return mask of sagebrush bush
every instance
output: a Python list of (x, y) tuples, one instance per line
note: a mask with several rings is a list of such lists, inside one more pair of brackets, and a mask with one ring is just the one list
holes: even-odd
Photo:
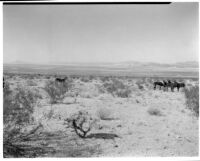
[(116, 95), (119, 97), (123, 98), (127, 98), (130, 97), (131, 93), (132, 93), (130, 89), (126, 88), (127, 89), (120, 89), (116, 91)]
[(141, 91), (142, 90), (144, 89), (144, 84), (145, 84), (143, 80), (140, 80), (135, 83)]
[(110, 120), (111, 118), (111, 110), (110, 110), (106, 108), (100, 108), (97, 112), (97, 116), (102, 120)]
[(188, 89), (186, 87), (184, 90), (186, 100), (186, 104), (188, 108), (192, 110), (195, 114), (195, 115), (199, 116), (199, 86), (194, 86)]
[(90, 81), (91, 80), (90, 77), (81, 77), (80, 81), (81, 79), (81, 81), (86, 83)]
[(124, 82), (117, 80), (119, 79), (111, 79), (113, 80), (109, 82), (105, 82), (103, 85), (104, 87), (107, 91), (107, 92), (112, 94), (113, 96), (116, 95), (116, 96), (126, 98), (124, 97), (129, 97), (131, 93), (131, 91), (128, 86), (123, 83)]
[(37, 86), (37, 83), (32, 80), (27, 80), (27, 85), (30, 86)]
[(62, 101), (64, 99), (65, 95), (65, 93), (69, 91), (70, 90), (72, 86), (72, 82), (70, 81), (66, 81), (62, 83), (54, 81), (50, 80), (52, 81), (48, 81), (45, 86), (44, 89), (48, 94), (50, 98), (50, 103), (53, 104), (57, 103), (58, 101)]
[(101, 78), (100, 76), (100, 80), (103, 82), (109, 81), (111, 79), (107, 76), (102, 76)]

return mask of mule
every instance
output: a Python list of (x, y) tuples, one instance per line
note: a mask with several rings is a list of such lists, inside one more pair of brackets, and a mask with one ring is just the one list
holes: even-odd
[(55, 81), (60, 83), (64, 83), (66, 79), (67, 78), (56, 78)]
[(179, 83), (175, 81), (174, 80), (173, 87), (173, 88), (177, 88), (177, 90), (178, 92), (180, 88), (183, 87), (184, 89), (185, 85), (184, 83)]
[(167, 87), (167, 92), (168, 90), (168, 82), (164, 80), (163, 81), (164, 91)]
[(160, 91), (161, 89), (161, 87), (164, 86), (163, 82), (157, 82), (159, 81), (155, 82), (154, 83), (154, 91), (156, 88), (156, 86), (159, 86)]
[(170, 88), (171, 88), (172, 93), (174, 90), (174, 84), (169, 80), (167, 80), (167, 89)]

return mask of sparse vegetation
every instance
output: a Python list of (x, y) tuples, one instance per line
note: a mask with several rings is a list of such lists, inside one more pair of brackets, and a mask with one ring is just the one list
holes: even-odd
[(27, 80), (27, 85), (30, 86), (37, 86), (37, 83), (32, 80)]
[(101, 78), (100, 76), (100, 80), (103, 82), (109, 81), (110, 79), (110, 78), (106, 76), (102, 76)]
[(90, 81), (91, 80), (90, 77), (81, 77), (80, 81), (81, 79), (81, 81), (86, 83)]
[(53, 104), (57, 103), (58, 101), (62, 101), (64, 99), (65, 95), (66, 92), (69, 91), (72, 86), (72, 83), (69, 81), (65, 81), (64, 83), (60, 83), (55, 81), (51, 81), (51, 80), (47, 82), (44, 89), (48, 94), (50, 98), (50, 103)]
[(149, 108), (148, 111), (149, 114), (152, 115), (158, 116), (162, 116), (162, 114), (160, 110), (156, 108)]
[(27, 155), (26, 150), (27, 147), (21, 145), (20, 142), (27, 139), (28, 138), (30, 134), (35, 134), (33, 133), (37, 131), (38, 127), (34, 129), (33, 129), (27, 133), (24, 133), (23, 130), (27, 125), (34, 121), (34, 119), (32, 116), (34, 109), (34, 107), (38, 99), (39, 95), (34, 93), (29, 90), (25, 89), (21, 87), (17, 87), (13, 93), (12, 89), (11, 91), (8, 83), (6, 83), (3, 93), (4, 94), (3, 111), (4, 132), (3, 139), (4, 157), (11, 156), (23, 156)]
[(199, 116), (199, 86), (194, 86), (188, 89), (186, 88), (184, 91), (186, 100), (186, 104), (188, 108), (192, 110), (195, 114), (197, 116)]
[(131, 96), (132, 91), (130, 89), (126, 88), (127, 89), (120, 89), (116, 91), (116, 95), (119, 97), (123, 98), (127, 98)]
[(97, 112), (97, 116), (102, 120), (108, 120), (112, 119), (111, 116), (111, 110), (110, 110), (106, 108), (100, 108)]
[(47, 118), (49, 121), (54, 115), (54, 109), (52, 107), (48, 112), (43, 114), (44, 118)]
[[(79, 157), (104, 156), (105, 152), (109, 151), (116, 155), (116, 149), (121, 154), (128, 149), (133, 149), (136, 141), (138, 144), (138, 149), (145, 152), (146, 147), (142, 144), (147, 140), (142, 140), (144, 137), (156, 140), (155, 144), (152, 142), (152, 147), (157, 143), (160, 147), (165, 146), (161, 139), (169, 139), (171, 135), (172, 129), (183, 129), (179, 131), (181, 136), (186, 136), (188, 140), (183, 139), (183, 143), (175, 139), (180, 137), (176, 133), (173, 145), (181, 144), (182, 150), (179, 145), (174, 147), (177, 153), (193, 155), (198, 153), (198, 149), (193, 145), (189, 152), (187, 145), (198, 142), (198, 136), (193, 134), (198, 132), (198, 119), (190, 115), (183, 105), (184, 101), (191, 110), (198, 114), (198, 87), (192, 88), (198, 82), (190, 80), (191, 86), (186, 85), (185, 95), (181, 92), (176, 91), (172, 93), (171, 91), (165, 92), (161, 90), (153, 90), (152, 85), (157, 78), (137, 78), (113, 76), (102, 76), (88, 75), (84, 76), (54, 75), (35, 74), (34, 78), (31, 80), (29, 74), (14, 74), (12, 75), (4, 75), (5, 84), (4, 89), (4, 117), (4, 138), (3, 143), (4, 149), (3, 153), (5, 157)], [(65, 81), (57, 82), (55, 78), (66, 78)], [(163, 128), (167, 128), (167, 135), (163, 135)], [(169, 147), (164, 150), (174, 151)], [(144, 87), (142, 91), (138, 84)], [(185, 153), (184, 149), (187, 149), (187, 153)], [(168, 78), (159, 78), (162, 80)]]
[(144, 88), (143, 84), (145, 84), (143, 78), (142, 80), (138, 80), (135, 84), (137, 85), (140, 90), (143, 90)]
[(110, 92), (113, 96), (117, 95), (116, 96), (125, 98), (130, 96), (131, 92), (131, 91), (128, 86), (123, 83), (124, 82), (117, 80), (119, 79), (111, 79), (113, 80), (109, 82), (105, 82), (103, 85), (105, 89), (106, 89), (109, 94)]

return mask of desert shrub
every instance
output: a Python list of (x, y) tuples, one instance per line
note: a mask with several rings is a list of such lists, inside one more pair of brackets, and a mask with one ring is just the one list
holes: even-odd
[(97, 112), (97, 116), (102, 120), (108, 120), (112, 119), (111, 116), (111, 110), (110, 110), (106, 108), (100, 108)]
[(90, 78), (88, 77), (81, 77), (80, 81), (81, 79), (81, 81), (86, 83), (90, 81)]
[(199, 116), (199, 86), (194, 86), (188, 89), (186, 87), (184, 90), (186, 100), (186, 104), (188, 108), (192, 110), (195, 114), (195, 115)]
[(116, 95), (119, 97), (123, 98), (127, 98), (130, 97), (131, 93), (132, 93), (130, 89), (126, 88), (127, 89), (120, 89), (116, 91)]
[(68, 126), (65, 127), (69, 128), (73, 129), (73, 130), (78, 136), (82, 138), (86, 138), (86, 135), (89, 133), (96, 122), (96, 119), (93, 119), (90, 114), (86, 111), (80, 111), (77, 113), (73, 114), (68, 118), (64, 120), (64, 124)]
[[(31, 91), (18, 86), (14, 91), (11, 90), (8, 83), (6, 83), (4, 88), (3, 91), (3, 124), (4, 122), (3, 129), (3, 140), (4, 156), (12, 156), (25, 155), (26, 150), (21, 147), (19, 145), (22, 140), (27, 138), (29, 135), (29, 133), (24, 133), (23, 130), (24, 127), (34, 121), (32, 115), (34, 110), (34, 106), (36, 105), (39, 95), (38, 94)], [(39, 128), (36, 128), (37, 129), (30, 132), (33, 133)]]
[(160, 110), (156, 108), (149, 108), (147, 112), (151, 115), (160, 116), (162, 116), (162, 114)]
[(103, 83), (103, 85), (107, 92), (112, 94), (113, 96), (116, 95), (116, 96), (125, 98), (130, 96), (131, 92), (131, 91), (128, 86), (123, 83), (123, 82), (116, 79), (112, 79), (112, 81)]
[(143, 83), (144, 85), (144, 80), (137, 80), (139, 81), (135, 81), (137, 82), (135, 83), (141, 91), (142, 90), (144, 89)]
[(44, 89), (48, 94), (50, 98), (50, 103), (53, 104), (57, 103), (58, 101), (62, 101), (64, 99), (65, 95), (66, 92), (70, 90), (72, 86), (72, 82), (70, 81), (66, 81), (63, 83), (61, 83), (54, 81), (51, 80), (47, 82), (44, 88)]
[(97, 88), (99, 93), (105, 93), (106, 91), (106, 90), (103, 85), (97, 84), (95, 84), (96, 88)]
[(52, 107), (47, 113), (43, 113), (43, 117), (49, 120), (54, 116), (54, 109)]
[(33, 109), (37, 101), (40, 96), (38, 93), (34, 93), (34, 92), (27, 89), (25, 89), (19, 86), (15, 89), (15, 92), (14, 92), (9, 89), (9, 85), (6, 85), (4, 89), (4, 114), (4, 123), (6, 123), (10, 121), (16, 121), (15, 123), (19, 125), (23, 125), (24, 123), (28, 123), (30, 122), (31, 114), (33, 113)]
[(90, 81), (96, 78), (94, 77), (96, 76), (91, 75), (90, 74), (89, 79)]
[(30, 86), (37, 86), (37, 83), (32, 80), (27, 80), (27, 85)]
[(103, 82), (109, 81), (110, 80), (108, 76), (103, 76), (99, 78), (101, 79), (100, 80)]

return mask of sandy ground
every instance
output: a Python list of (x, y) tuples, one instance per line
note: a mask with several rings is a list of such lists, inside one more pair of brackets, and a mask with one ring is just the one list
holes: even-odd
[[(42, 88), (45, 84), (46, 79), (34, 79), (33, 81), (37, 83), (37, 86), (30, 86), (30, 88), (39, 90), (43, 98), (37, 105), (35, 109), (34, 115), (36, 122), (40, 122), (44, 125), (40, 136), (35, 141), (43, 140), (45, 146), (55, 149), (43, 155), (42, 157), (71, 157), (82, 156), (80, 157), (96, 156), (100, 157), (105, 156), (198, 156), (198, 119), (193, 115), (191, 111), (186, 108), (184, 93), (175, 91), (175, 92), (159, 90), (154, 90), (152, 88), (146, 88), (143, 90), (136, 89), (133, 82), (134, 89), (130, 98), (124, 98), (114, 97), (107, 93), (99, 93), (95, 85), (96, 84), (101, 84), (95, 80), (85, 83), (77, 79), (77, 85), (81, 92), (77, 98), (77, 102), (74, 102), (74, 98), (67, 95), (62, 103), (58, 103), (51, 106), (48, 100), (48, 96)], [(88, 111), (93, 117), (98, 119), (97, 125), (92, 129), (88, 135), (95, 134), (99, 134), (100, 137), (96, 136), (91, 138), (81, 139), (64, 124), (64, 120), (72, 114), (82, 110)], [(98, 117), (98, 111), (103, 109), (105, 111), (110, 119), (102, 120)], [(10, 81), (13, 86), (17, 83), (26, 84), (26, 80), (18, 78)], [(160, 115), (151, 115), (148, 111), (152, 109), (160, 111)], [(53, 115), (49, 120), (46, 116), (51, 109), (53, 111)], [(105, 133), (106, 137), (102, 137)], [(47, 134), (43, 136), (45, 132)]]

